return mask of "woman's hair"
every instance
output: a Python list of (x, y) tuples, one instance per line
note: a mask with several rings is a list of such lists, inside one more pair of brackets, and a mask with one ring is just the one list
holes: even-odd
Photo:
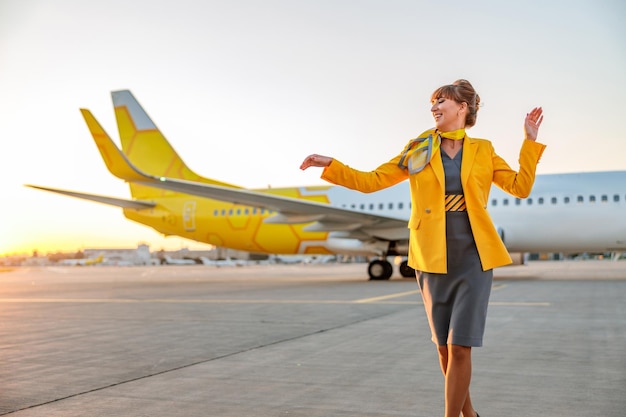
[(469, 110), (466, 115), (466, 127), (471, 127), (475, 125), (478, 111), (480, 104), (480, 98), (468, 80), (460, 79), (451, 84), (442, 86), (434, 91), (431, 97), (431, 102), (440, 98), (452, 99), (459, 103), (466, 102)]

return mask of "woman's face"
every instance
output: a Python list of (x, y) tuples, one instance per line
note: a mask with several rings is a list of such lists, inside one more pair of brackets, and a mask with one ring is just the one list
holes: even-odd
[(451, 131), (463, 128), (465, 127), (465, 111), (467, 107), (466, 103), (459, 103), (452, 99), (447, 99), (443, 97), (439, 97), (431, 102), (432, 106), (431, 109), (435, 122), (436, 128), (442, 131)]

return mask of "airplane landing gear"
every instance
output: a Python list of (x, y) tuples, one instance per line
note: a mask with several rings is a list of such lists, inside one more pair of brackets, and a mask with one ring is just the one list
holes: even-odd
[(371, 280), (388, 280), (393, 273), (393, 268), (390, 262), (383, 260), (378, 259), (370, 262), (368, 269), (368, 273)]
[[(393, 273), (393, 269), (392, 264), (388, 261), (384, 259), (377, 259), (370, 262), (368, 268), (368, 274), (371, 280), (386, 280), (390, 279)], [(401, 262), (399, 266), (399, 271), (403, 278), (415, 278), (415, 270), (409, 266), (407, 260)]]
[(399, 267), (399, 270), (402, 276), (406, 278), (410, 278), (413, 277), (413, 279), (416, 275), (416, 274), (414, 269), (408, 265), (408, 261), (404, 260), (406, 261), (402, 261)]

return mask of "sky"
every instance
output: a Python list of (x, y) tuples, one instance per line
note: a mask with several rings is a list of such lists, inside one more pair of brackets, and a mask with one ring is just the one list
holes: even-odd
[(429, 100), (433, 89), (463, 77), (471, 81), (483, 102), (470, 136), (491, 139), (497, 152), (516, 168), (525, 114), (535, 106), (543, 106), (545, 118), (537, 140), (548, 145), (537, 174), (626, 169), (626, 139), (622, 125), (626, 119), (626, 3), (620, 0), (436, 1), (409, 0), (0, 0), (0, 139), (2, 146), (0, 210), (0, 254), (71, 251), (93, 248), (133, 248), (144, 242), (153, 250), (200, 249), (209, 247), (180, 238), (162, 236), (148, 227), (124, 219), (121, 209), (26, 188), (28, 183), (129, 199), (128, 185), (109, 174), (80, 115), (79, 108), (89, 108), (114, 139), (118, 136), (109, 92), (129, 88), (183, 159), (198, 174), (251, 188), (324, 184), (317, 169), (299, 170), (300, 163), (309, 153), (327, 154), (361, 170), (370, 170), (396, 155), (409, 140), (433, 125)]

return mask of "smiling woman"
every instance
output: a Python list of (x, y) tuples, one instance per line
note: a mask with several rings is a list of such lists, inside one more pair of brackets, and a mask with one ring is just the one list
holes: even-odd
[(464, 129), (474, 126), (480, 99), (469, 81), (462, 79), (436, 89), (431, 96), (431, 113), (436, 125), (409, 142), (400, 154), (371, 171), (358, 171), (333, 158), (314, 154), (305, 158), (300, 168), (323, 167), (322, 178), (332, 183), (365, 193), (372, 193), (395, 185), (409, 179), (412, 208), (408, 226), (410, 230), (409, 266), (415, 269), (434, 343), (437, 347), (445, 380), (445, 401), (446, 417), (476, 415), (469, 393), (471, 374), (471, 349), (482, 345), (494, 268), (512, 263), (511, 259), (487, 211), (487, 201), (492, 183), (513, 196), (526, 198), (534, 185), (536, 166), (546, 146), (536, 142), (539, 127), (543, 120), (542, 108), (533, 108), (524, 119), (524, 138), (519, 156), (520, 168), (517, 172), (496, 154), (490, 140), (470, 138)]

